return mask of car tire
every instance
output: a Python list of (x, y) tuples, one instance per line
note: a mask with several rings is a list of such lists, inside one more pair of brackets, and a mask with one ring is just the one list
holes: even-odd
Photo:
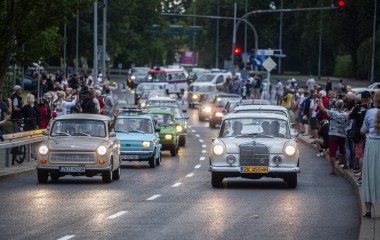
[(57, 174), (51, 173), (50, 175), (52, 182), (58, 182), (59, 180), (59, 175)]
[(223, 178), (220, 174), (213, 172), (211, 174), (211, 184), (213, 188), (219, 188), (223, 186), (222, 181), (223, 183)]
[(114, 169), (112, 176), (112, 180), (119, 180), (121, 175), (121, 167), (119, 166), (115, 171)]
[(291, 174), (289, 174), (284, 180), (286, 181), (289, 188), (296, 188), (297, 186), (297, 174), (295, 173)]
[(199, 121), (204, 121), (206, 119), (200, 115), (199, 114), (199, 118), (198, 116)]
[(178, 152), (178, 147), (177, 146), (173, 146), (171, 150), (170, 151), (172, 157), (173, 157), (177, 156)]
[(189, 107), (190, 109), (195, 107), (193, 105), (189, 103), (188, 105), (188, 109)]
[(113, 172), (111, 169), (110, 171), (102, 173), (102, 182), (105, 183), (111, 183), (113, 178)]
[(186, 145), (186, 137), (184, 136), (180, 136), (179, 141), (179, 146), (183, 147), (184, 146)]
[(149, 160), (149, 167), (151, 168), (155, 168), (156, 164), (156, 160), (155, 157), (156, 153), (154, 151), (153, 155)]
[(156, 166), (159, 166), (161, 163), (162, 158), (162, 154), (160, 153), (158, 158), (156, 160)]
[(47, 172), (41, 171), (38, 170), (37, 173), (38, 182), (44, 184), (48, 182), (48, 180), (49, 174)]

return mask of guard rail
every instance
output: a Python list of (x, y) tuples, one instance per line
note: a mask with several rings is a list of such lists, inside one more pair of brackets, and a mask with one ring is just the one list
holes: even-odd
[(10, 154), (11, 148), (19, 146), (26, 145), (27, 161), (30, 161), (31, 157), (31, 145), (34, 143), (45, 141), (48, 137), (42, 134), (45, 130), (46, 129), (40, 129), (38, 130), (28, 131), (17, 133), (7, 134), (3, 135), (4, 141), (0, 142), (0, 149), (6, 149), (5, 160), (5, 167), (10, 167)]

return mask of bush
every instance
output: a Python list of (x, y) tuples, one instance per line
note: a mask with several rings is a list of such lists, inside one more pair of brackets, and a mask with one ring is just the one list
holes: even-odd
[(335, 60), (334, 75), (335, 76), (341, 77), (350, 78), (353, 76), (352, 67), (353, 69), (353, 64), (352, 57), (349, 55), (338, 55)]

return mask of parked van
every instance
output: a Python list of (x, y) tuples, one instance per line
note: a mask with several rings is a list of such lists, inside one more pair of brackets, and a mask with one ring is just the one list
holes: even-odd
[(222, 91), (226, 90), (225, 89), (225, 86), (227, 82), (227, 79), (231, 77), (229, 73), (207, 73), (205, 74), (204, 74), (195, 81), (194, 83), (211, 83), (216, 85), (217, 90)]
[(166, 83), (165, 85), (165, 89), (168, 95), (169, 94), (176, 94), (180, 98), (188, 87), (187, 78), (187, 74), (186, 70), (179, 66), (174, 66), (170, 67), (157, 67), (148, 71), (148, 82), (162, 82)]

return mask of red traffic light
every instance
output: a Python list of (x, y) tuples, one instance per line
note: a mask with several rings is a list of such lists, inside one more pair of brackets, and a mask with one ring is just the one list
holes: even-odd
[(339, 0), (338, 3), (338, 7), (343, 8), (345, 5), (345, 1), (341, 0)]
[(237, 55), (241, 53), (241, 49), (237, 47), (237, 48), (234, 49), (234, 53)]

